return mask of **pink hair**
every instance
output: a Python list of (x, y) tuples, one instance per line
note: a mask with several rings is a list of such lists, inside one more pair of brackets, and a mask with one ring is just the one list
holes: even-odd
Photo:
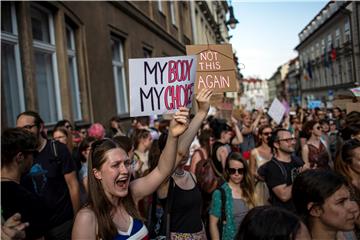
[(98, 123), (93, 123), (95, 124), (92, 124), (88, 130), (88, 135), (94, 137), (99, 140), (103, 139), (105, 136), (105, 129), (102, 124)]

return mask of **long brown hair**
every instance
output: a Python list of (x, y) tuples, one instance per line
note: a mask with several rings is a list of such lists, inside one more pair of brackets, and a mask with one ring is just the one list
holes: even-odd
[(354, 157), (355, 149), (360, 147), (360, 142), (356, 139), (352, 139), (343, 143), (339, 150), (338, 150), (334, 165), (334, 170), (340, 174), (346, 179), (349, 184), (351, 184), (353, 180), (349, 169), (351, 164)]
[[(113, 205), (106, 196), (100, 180), (96, 179), (93, 172), (93, 169), (100, 170), (102, 166), (106, 161), (106, 153), (112, 149), (116, 148), (120, 148), (118, 144), (114, 141), (110, 139), (105, 139), (96, 141), (92, 144), (92, 148), (90, 153), (90, 157), (88, 163), (89, 194), (88, 207), (92, 209), (96, 215), (98, 227), (98, 237), (104, 239), (112, 239), (117, 235), (117, 230), (115, 225), (112, 219), (112, 211), (116, 206)], [(121, 204), (122, 204), (129, 215), (137, 219), (141, 219), (140, 215), (138, 212), (130, 191), (129, 191), (126, 197), (120, 199)]]
[(229, 181), (230, 177), (228, 172), (229, 166), (229, 162), (232, 160), (238, 161), (242, 163), (244, 167), (244, 170), (243, 179), (240, 184), (246, 203), (251, 207), (255, 207), (254, 186), (250, 173), (249, 168), (247, 162), (243, 158), (241, 154), (236, 152), (234, 152), (230, 154), (226, 160), (225, 167), (225, 172), (224, 176), (227, 181)]

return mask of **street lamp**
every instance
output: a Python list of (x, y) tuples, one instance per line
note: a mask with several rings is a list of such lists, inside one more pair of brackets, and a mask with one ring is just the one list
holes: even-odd
[(226, 25), (229, 25), (231, 29), (235, 29), (237, 23), (238, 25), (239, 21), (234, 17), (233, 7), (231, 6), (229, 6), (230, 17), (228, 21), (227, 20)]

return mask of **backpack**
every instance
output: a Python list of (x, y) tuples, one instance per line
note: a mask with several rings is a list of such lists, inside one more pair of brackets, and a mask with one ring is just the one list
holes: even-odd
[(195, 173), (196, 178), (199, 186), (201, 190), (207, 193), (211, 193), (220, 185), (221, 179), (222, 178), (217, 177), (215, 168), (213, 165), (212, 159), (205, 159), (203, 154), (200, 149), (195, 151), (199, 151), (200, 155), (202, 159), (196, 164)]

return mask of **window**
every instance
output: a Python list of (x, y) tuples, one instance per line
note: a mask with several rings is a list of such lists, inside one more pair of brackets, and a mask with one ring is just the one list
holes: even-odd
[(25, 110), (24, 92), (20, 59), (18, 35), (15, 7), (13, 2), (1, 2), (1, 55), (2, 59), (1, 64), (1, 78), (4, 100), (1, 106), (4, 106), (6, 114), (5, 118), (8, 126), (15, 126), (16, 119), (17, 115)]
[(321, 55), (320, 52), (320, 43), (318, 43), (320, 42), (316, 43), (316, 57), (319, 57)]
[(327, 51), (330, 51), (332, 46), (331, 47), (332, 43), (332, 38), (331, 34), (329, 34), (327, 40)]
[(351, 41), (350, 28), (350, 23), (348, 19), (345, 23), (344, 28), (344, 34), (345, 38), (344, 42), (349, 42)]
[(340, 30), (338, 27), (335, 32), (335, 45), (334, 43), (335, 47), (334, 45), (335, 48), (340, 47), (341, 43), (340, 34)]
[(54, 24), (51, 12), (37, 5), (32, 5), (30, 10), (33, 39), (34, 56), (35, 76), (37, 89), (38, 109), (40, 114), (45, 122), (50, 123), (54, 123), (58, 121), (58, 119), (62, 119), (61, 104), (59, 81), (57, 73), (58, 73), (56, 61), (56, 51), (54, 33)]
[(125, 80), (124, 59), (123, 45), (123, 41), (113, 36), (111, 37), (112, 57), (113, 70), (115, 85), (116, 102), (117, 108), (117, 113), (119, 114), (123, 114), (128, 112), (128, 107), (127, 88)]
[(161, 12), (163, 12), (162, 1), (163, 0), (158, 0), (157, 2), (158, 6), (158, 10)]
[(66, 24), (66, 33), (67, 47), (67, 51), (69, 71), (70, 91), (71, 91), (72, 101), (71, 103), (73, 116), (74, 116), (74, 120), (77, 121), (82, 120), (81, 104), (80, 99), (80, 94), (79, 85), (78, 74), (76, 56), (76, 52), (74, 30), (69, 24)]
[(147, 48), (143, 48), (144, 58), (151, 58), (152, 56), (152, 51), (151, 50)]
[(311, 49), (311, 60), (314, 60), (315, 59), (315, 55), (314, 46), (312, 46)]
[(175, 2), (173, 1), (171, 1), (169, 2), (170, 6), (171, 21), (173, 25), (176, 25), (176, 21), (175, 6)]

